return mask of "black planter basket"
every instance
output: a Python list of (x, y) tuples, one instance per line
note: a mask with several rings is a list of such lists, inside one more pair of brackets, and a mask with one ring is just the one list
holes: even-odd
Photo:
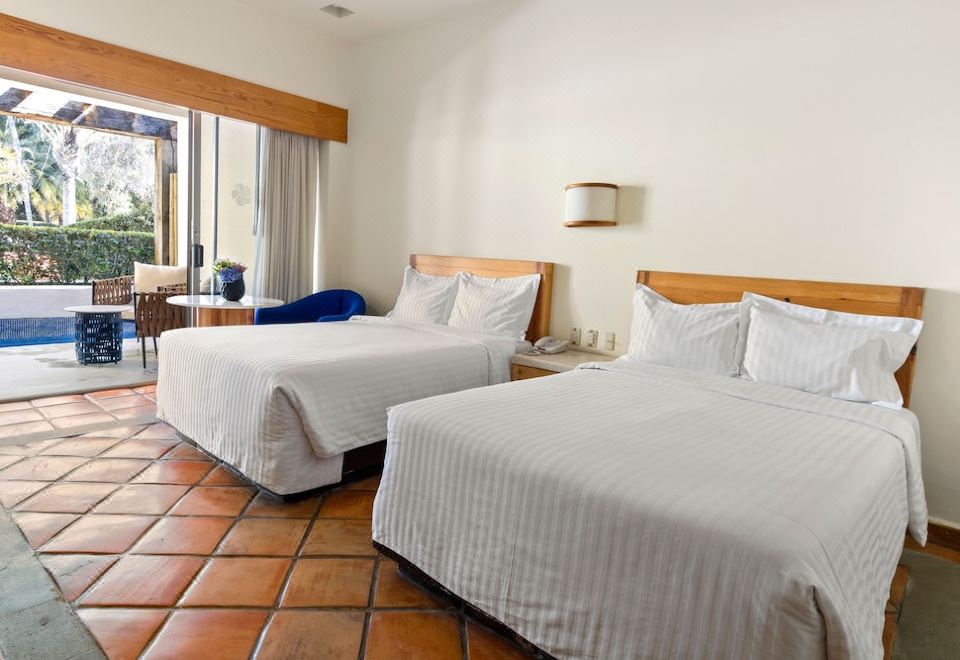
[(245, 294), (245, 286), (242, 276), (241, 278), (233, 282), (221, 284), (221, 296), (225, 299), (231, 301), (239, 301)]

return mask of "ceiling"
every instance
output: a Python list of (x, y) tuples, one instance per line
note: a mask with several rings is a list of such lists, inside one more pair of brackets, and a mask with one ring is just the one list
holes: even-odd
[[(382, 36), (409, 29), (458, 14), (479, 6), (495, 4), (501, 0), (267, 0), (238, 0), (244, 4), (261, 6), (268, 5), (271, 12), (279, 12), (302, 25), (308, 25), (319, 33), (349, 43)], [(337, 18), (320, 10), (329, 4), (335, 4), (354, 11), (353, 15), (343, 18)]]

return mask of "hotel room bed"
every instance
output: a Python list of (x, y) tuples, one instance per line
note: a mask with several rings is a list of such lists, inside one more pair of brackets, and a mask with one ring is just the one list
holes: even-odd
[(549, 654), (565, 659), (666, 658), (881, 658), (884, 607), (907, 529), (922, 544), (926, 538), (926, 509), (920, 472), (918, 423), (914, 414), (741, 379), (621, 359), (611, 363), (596, 363), (565, 374), (442, 396), (395, 407), (389, 415), (387, 459), (374, 509), (373, 538), (378, 547)]
[(176, 375), (175, 380), (163, 381), (158, 389), (158, 417), (258, 483), (278, 494), (295, 493), (328, 483), (317, 468), (338, 480), (342, 453), (386, 438), (386, 408), (406, 401), (509, 381), (510, 358), (529, 343), (442, 326), (363, 316), (345, 322), (187, 329), (165, 333), (160, 372)]
[[(380, 317), (356, 317), (346, 322), (183, 329), (164, 333), (159, 359), (158, 417), (253, 481), (279, 495), (292, 495), (339, 482), (347, 469), (344, 456), (385, 439), (387, 407), (420, 398), (509, 381), (510, 358), (529, 342), (431, 323), (420, 323)], [(448, 274), (465, 271), (503, 277), (543, 270), (528, 336), (540, 337), (549, 321), (550, 263), (414, 255), (410, 263), (425, 272)]]

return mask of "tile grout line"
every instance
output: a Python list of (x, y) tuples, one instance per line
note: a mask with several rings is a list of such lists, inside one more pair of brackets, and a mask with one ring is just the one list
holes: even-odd
[[(131, 554), (135, 546), (163, 519), (190, 494), (197, 485), (217, 467), (215, 461), (211, 468), (197, 479), (196, 483), (192, 485), (184, 484), (156, 484), (160, 485), (185, 485), (189, 486), (182, 496), (170, 505), (163, 514), (159, 515), (154, 523), (140, 534), (127, 550), (118, 557), (116, 561), (76, 599), (71, 604), (78, 613), (80, 609), (79, 602), (85, 596), (90, 593), (92, 589), (103, 581), (108, 573), (124, 558), (130, 556), (151, 556)], [(136, 657), (141, 658), (151, 646), (172, 617), (175, 611), (172, 606), (164, 606), (166, 614), (157, 626), (153, 633), (146, 641)], [(176, 598), (178, 602), (193, 584), (206, 565), (206, 561), (194, 574)], [(163, 457), (172, 452), (181, 445), (181, 440), (175, 445), (171, 447), (159, 457), (153, 460), (145, 470), (163, 460)], [(116, 607), (125, 607), (131, 609), (146, 609), (125, 605), (119, 605)], [(163, 556), (179, 556), (177, 555), (159, 555)]]
[[(129, 479), (125, 482), (117, 483), (117, 488), (83, 513), (70, 512), (66, 512), (66, 515), (75, 515), (78, 517), (56, 532), (48, 539), (37, 548), (32, 548), (35, 554), (41, 554), (44, 547), (64, 532), (71, 528), (84, 518), (84, 516), (89, 515), (91, 510), (98, 505), (110, 495), (129, 483)], [(69, 471), (60, 476), (57, 480), (52, 481), (32, 495), (19, 502), (14, 506), (19, 506), (36, 495), (41, 493), (49, 489), (53, 486), (63, 483), (63, 478), (71, 474), (85, 465), (99, 457), (99, 453), (84, 463)], [(34, 512), (10, 510), (11, 516), (15, 513), (46, 513), (44, 512)], [(102, 483), (100, 482), (66, 482), (69, 483)], [(132, 479), (139, 475), (142, 470), (129, 478)], [(76, 553), (48, 553), (51, 554), (78, 554)], [(116, 443), (122, 442), (131, 438), (125, 438)], [(135, 435), (141, 431), (136, 431)], [(51, 513), (60, 513), (58, 512), (48, 512)], [(96, 553), (86, 553), (89, 554), (98, 554)]]
[[(270, 626), (280, 610), (282, 601), (289, 587), (293, 573), (301, 558), (301, 554), (309, 536), (315, 525), (321, 507), (326, 495), (319, 496), (317, 503), (294, 553), (272, 607), (271, 612), (260, 631), (251, 651), (249, 658), (253, 660), (261, 649)], [(241, 513), (245, 513), (251, 507), (254, 500), (264, 491), (260, 488), (257, 494), (250, 503)], [(239, 515), (237, 521), (241, 520)]]
[[(8, 510), (12, 517), (15, 513), (62, 513), (68, 515), (78, 515), (77, 519), (58, 531), (49, 539), (41, 545), (41, 547), (77, 522), (85, 515), (89, 514), (92, 510), (120, 488), (124, 487), (125, 483), (116, 483), (117, 487), (103, 498), (94, 504), (84, 512), (80, 513), (74, 512), (51, 512), (29, 511), (19, 511), (18, 508), (29, 500), (47, 491), (53, 486), (63, 483), (62, 479), (73, 471), (69, 471), (55, 480), (49, 482), (38, 490), (13, 504)], [(119, 438), (117, 442), (105, 448), (101, 452), (90, 457), (88, 461), (77, 467), (77, 469), (102, 456), (105, 452), (109, 451), (121, 443), (133, 438), (145, 429), (141, 429), (126, 438)], [(51, 449), (69, 440), (65, 438), (43, 450)], [(11, 467), (32, 456), (21, 456), (19, 460), (5, 467)], [(42, 454), (37, 454), (31, 457), (48, 456), (55, 457), (55, 454), (46, 455)], [(42, 480), (6, 480), (10, 481), (44, 481)], [(109, 483), (107, 482), (72, 482), (76, 483)], [(35, 549), (31, 546), (36, 554), (40, 554), (39, 547)], [(86, 434), (77, 434), (77, 439)], [(70, 438), (75, 436), (66, 436)]]
[(469, 643), (466, 616), (461, 605), (458, 609), (458, 619), (460, 626), (460, 635), (462, 654), (462, 660), (470, 660), (469, 649)]
[[(157, 419), (155, 415), (145, 415), (137, 417), (124, 419), (115, 418), (112, 422), (93, 423), (76, 427), (60, 428), (54, 427), (50, 429), (26, 434), (4, 437), (0, 437), (0, 447), (15, 446), (48, 440), (64, 439), (70, 437), (84, 435), (98, 431), (131, 426), (148, 426), (162, 421)], [(48, 424), (50, 420), (41, 420)]]
[[(50, 481), (43, 479), (20, 479), (0, 480), (0, 482), (32, 482), (37, 481), (46, 482), (47, 485), (18, 501), (9, 507), (10, 513), (58, 513), (86, 515), (96, 506), (100, 504), (103, 500), (98, 501), (86, 511), (81, 513), (67, 511), (63, 512), (56, 511), (44, 512), (18, 511), (17, 508), (29, 500), (47, 490), (52, 486), (67, 483), (87, 484), (98, 483), (115, 483), (117, 487), (114, 492), (130, 482), (111, 482), (89, 481), (64, 482), (64, 478), (88, 464), (94, 460), (104, 458), (104, 454), (122, 443), (137, 438), (135, 437), (149, 426), (145, 426), (125, 438), (118, 438), (116, 442), (105, 448), (98, 453), (91, 456), (73, 456), (65, 454), (45, 454), (41, 453), (19, 456), (17, 461), (4, 467), (3, 471), (30, 458), (41, 458), (45, 457), (54, 458), (68, 457), (77, 458), (87, 458), (87, 461), (73, 469), (67, 471), (54, 480)], [(80, 433), (60, 438), (52, 438), (60, 441), (40, 451), (47, 451), (53, 449), (71, 439), (79, 440), (88, 433)], [(121, 457), (125, 460), (149, 460), (153, 462), (160, 459), (132, 459)], [(142, 471), (130, 477), (132, 479), (139, 475)]]
[(360, 644), (358, 651), (358, 660), (364, 660), (366, 653), (368, 638), (372, 623), (372, 618), (374, 610), (377, 590), (379, 586), (379, 582), (381, 566), (381, 557), (379, 551), (375, 558), (374, 569), (371, 578), (371, 582), (367, 606), (364, 615), (364, 620), (362, 628)]
[[(78, 514), (76, 520), (72, 521), (63, 528), (57, 531), (53, 536), (43, 543), (40, 547), (34, 550), (35, 554), (39, 554), (43, 552), (43, 548), (45, 547), (66, 531), (78, 524), (85, 516), (90, 515), (90, 511), (95, 507), (92, 507), (84, 513)], [(151, 461), (150, 464), (131, 476), (126, 481), (118, 483), (118, 487), (114, 492), (115, 492), (124, 486), (130, 484), (130, 480), (135, 478), (144, 471), (150, 467), (155, 461)], [(73, 470), (69, 471), (63, 475), (56, 481), (52, 482), (51, 485), (62, 483), (62, 479), (85, 465), (93, 460), (95, 460), (99, 454)], [(137, 539), (138, 540), (151, 529), (154, 527), (161, 516), (153, 516), (155, 519), (142, 533)], [(77, 553), (48, 553), (51, 554), (79, 554)], [(77, 483), (96, 483), (94, 482), (74, 482)], [(122, 439), (121, 442), (130, 439), (129, 436), (128, 438)], [(129, 514), (112, 514), (115, 515), (131, 515)], [(130, 437), (134, 437), (139, 431)], [(46, 490), (48, 487), (40, 490)], [(87, 553), (90, 554), (98, 554), (96, 553)]]
[[(149, 533), (166, 514), (155, 515), (151, 514), (131, 514), (127, 513), (91, 514), (93, 507), (85, 513), (80, 514), (78, 518), (63, 529), (58, 532), (39, 548), (35, 550), (35, 554), (50, 554), (57, 555), (80, 554), (91, 554), (102, 556), (114, 556), (115, 560), (99, 577), (94, 580), (79, 594), (69, 603), (75, 611), (81, 609), (76, 604), (92, 590), (96, 586), (102, 582), (108, 572), (124, 557), (129, 555), (132, 549), (145, 535)], [(154, 522), (143, 531), (131, 545), (127, 550), (121, 553), (105, 553), (101, 555), (99, 553), (79, 552), (49, 553), (42, 553), (42, 548), (57, 537), (63, 532), (74, 525), (86, 515), (140, 515), (144, 517), (150, 516), (155, 518)], [(182, 496), (167, 509), (167, 513), (189, 494), (191, 488), (186, 491)], [(168, 453), (174, 450), (177, 445), (171, 447), (158, 458), (153, 460), (150, 465), (154, 464), (160, 460)], [(117, 490), (131, 484), (129, 479), (128, 481), (120, 484)], [(123, 442), (134, 437), (143, 430), (136, 432), (133, 436), (123, 439), (119, 442)], [(142, 471), (129, 478), (135, 479)], [(166, 484), (156, 484), (159, 485), (168, 485)], [(149, 466), (144, 468), (145, 471)]]

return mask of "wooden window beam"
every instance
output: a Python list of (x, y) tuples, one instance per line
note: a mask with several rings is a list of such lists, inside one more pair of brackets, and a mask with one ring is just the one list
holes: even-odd
[(83, 85), (255, 123), (264, 126), (328, 140), (347, 142), (348, 110), (338, 107), (166, 59), (55, 29), (0, 13), (0, 65)]

